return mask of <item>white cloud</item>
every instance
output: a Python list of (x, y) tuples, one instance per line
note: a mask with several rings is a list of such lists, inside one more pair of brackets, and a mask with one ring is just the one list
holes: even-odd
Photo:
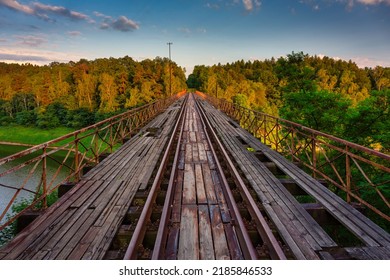
[(390, 0), (358, 0), (356, 1), (362, 4), (369, 5), (377, 5), (383, 3), (390, 5)]
[(249, 11), (253, 11), (255, 7), (257, 8), (261, 6), (261, 4), (260, 0), (242, 0), (242, 1), (244, 5), (245, 10)]
[(81, 36), (83, 34), (79, 31), (68, 31), (67, 34), (73, 37)]
[(139, 29), (139, 24), (128, 18), (124, 16), (121, 16), (117, 19), (105, 19), (105, 21), (101, 24), (100, 28), (103, 29), (107, 29), (112, 28), (112, 29), (120, 31), (125, 32), (133, 31)]
[(77, 61), (84, 56), (76, 54), (69, 53), (57, 52), (27, 49), (23, 48), (0, 48), (0, 61), (10, 63), (28, 63), (40, 65), (44, 65), (54, 61), (61, 62), (69, 62), (70, 60)]
[(14, 10), (22, 12), (28, 14), (34, 14), (34, 10), (30, 7), (26, 5), (20, 4), (18, 1), (14, 0), (0, 0), (0, 5), (3, 6), (7, 7)]
[(15, 0), (0, 0), (0, 6), (4, 6), (10, 9), (30, 15), (33, 15), (45, 20), (50, 21), (55, 21), (55, 19), (51, 18), (48, 14), (61, 16), (69, 18), (73, 20), (84, 20), (93, 23), (93, 21), (88, 15), (75, 11), (73, 11), (61, 6), (48, 5), (38, 2), (34, 2), (29, 5), (24, 5)]
[(13, 37), (19, 40), (15, 43), (18, 45), (30, 47), (39, 47), (48, 42), (44, 37), (40, 36), (29, 35), (25, 36), (20, 35), (16, 35)]

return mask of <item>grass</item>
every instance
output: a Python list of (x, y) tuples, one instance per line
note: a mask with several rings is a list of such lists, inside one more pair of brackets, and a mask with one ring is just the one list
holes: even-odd
[(61, 127), (50, 129), (42, 129), (34, 127), (28, 127), (16, 125), (15, 126), (11, 125), (12, 126), (0, 126), (0, 141), (9, 142), (28, 144), (37, 145), (35, 144), (40, 144), (59, 137), (68, 133), (69, 133), (75, 130), (71, 128)]

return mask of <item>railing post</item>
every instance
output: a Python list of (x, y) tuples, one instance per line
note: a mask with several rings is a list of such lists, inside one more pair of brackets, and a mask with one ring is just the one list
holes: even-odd
[(279, 151), (279, 121), (280, 120), (276, 119), (276, 129), (275, 144), (275, 150), (278, 151)]
[(112, 128), (113, 124), (111, 123), (113, 122), (111, 119), (109, 129), (110, 129), (110, 133), (109, 137), (110, 141), (109, 139), (110, 147), (110, 153), (114, 152), (113, 151), (113, 137)]
[(75, 165), (75, 180), (77, 183), (80, 179), (79, 161), (79, 151), (78, 144), (79, 140), (78, 137), (78, 133), (76, 133), (75, 136), (75, 157), (74, 161)]
[(316, 178), (316, 172), (317, 174), (316, 169), (317, 171), (316, 167), (317, 163), (316, 144), (316, 139), (315, 135), (312, 134), (312, 165), (313, 169), (312, 176), (314, 178)]
[(263, 120), (264, 125), (263, 136), (263, 141), (264, 145), (266, 145), (267, 137), (267, 117), (264, 115), (263, 114), (263, 118), (264, 122)]
[(94, 147), (95, 153), (94, 151), (95, 157), (95, 163), (97, 164), (99, 161), (98, 144), (99, 138), (98, 140), (99, 136), (99, 128), (97, 127), (95, 131), (95, 133), (94, 138), (95, 136), (94, 143)]
[(351, 201), (351, 195), (350, 197), (351, 189), (351, 173), (350, 158), (348, 154), (349, 150), (348, 146), (347, 145), (345, 149), (346, 153), (346, 185), (347, 193), (346, 200), (349, 204)]
[(291, 159), (293, 163), (294, 161), (295, 147), (294, 134), (294, 130), (292, 127), (291, 132)]
[(43, 209), (47, 208), (47, 162), (46, 149), (46, 145), (43, 149), (43, 153), (42, 172), (42, 187), (43, 203), (42, 207)]

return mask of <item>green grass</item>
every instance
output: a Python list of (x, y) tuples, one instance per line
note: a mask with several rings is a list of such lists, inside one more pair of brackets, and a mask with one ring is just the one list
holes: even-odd
[(29, 127), (14, 125), (16, 126), (0, 126), (0, 141), (11, 142), (36, 145), (34, 144), (40, 144), (59, 137), (75, 130), (71, 128), (61, 127), (50, 129), (42, 129), (34, 127)]

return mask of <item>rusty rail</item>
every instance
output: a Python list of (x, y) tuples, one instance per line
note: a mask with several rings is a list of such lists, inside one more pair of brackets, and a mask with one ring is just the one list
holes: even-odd
[[(262, 214), (235, 166), (217, 135), (215, 131), (212, 127), (208, 119), (204, 110), (198, 102), (197, 107), (201, 116), (202, 122), (204, 127), (209, 129), (210, 137), (206, 131), (206, 137), (211, 144), (210, 135), (213, 138), (218, 150), (220, 150), (222, 156), (240, 192), (242, 197), (246, 204), (248, 210), (256, 224), (257, 230), (265, 244), (266, 244), (272, 259), (285, 260), (287, 259), (282, 249)], [(254, 249), (250, 246), (251, 242), (247, 232), (241, 230), (246, 227), (245, 226), (231, 192), (230, 188), (226, 187), (224, 190), (231, 210), (239, 226), (237, 232), (242, 245), (243, 245), (244, 253), (252, 259), (256, 259)], [(216, 154), (212, 144), (210, 148), (215, 158), (216, 158)], [(218, 169), (223, 171), (218, 160), (216, 162)], [(225, 176), (222, 176), (225, 186), (228, 186)]]
[[(130, 138), (149, 121), (176, 100), (182, 93), (175, 96), (157, 101), (115, 116), (47, 142), (27, 149), (10, 156), (0, 159), (0, 167), (4, 167), (0, 170), (0, 189), (8, 189), (14, 192), (4, 209), (0, 209), (0, 231), (12, 223), (22, 214), (30, 209), (47, 207), (47, 198), (63, 183), (80, 181), (84, 166), (95, 165), (99, 162), (99, 156), (104, 153), (111, 153), (125, 141)], [(32, 201), (24, 210), (18, 213), (9, 213), (14, 204), (20, 202), (24, 192), (34, 194)], [(55, 167), (48, 173), (48, 161)], [(33, 176), (40, 179), (38, 183), (31, 180)], [(3, 183), (8, 180), (13, 185)], [(61, 171), (68, 175), (60, 176)], [(15, 183), (14, 177), (20, 179)]]
[(390, 222), (390, 204), (389, 200), (390, 184), (390, 155), (386, 154), (304, 126), (299, 124), (234, 104), (223, 99), (219, 99), (197, 92), (202, 97), (236, 121), (243, 128), (259, 139), (263, 143), (295, 162), (302, 164), (307, 172), (314, 177), (326, 179), (337, 193), (348, 202), (356, 202), (363, 205), (385, 220)]

